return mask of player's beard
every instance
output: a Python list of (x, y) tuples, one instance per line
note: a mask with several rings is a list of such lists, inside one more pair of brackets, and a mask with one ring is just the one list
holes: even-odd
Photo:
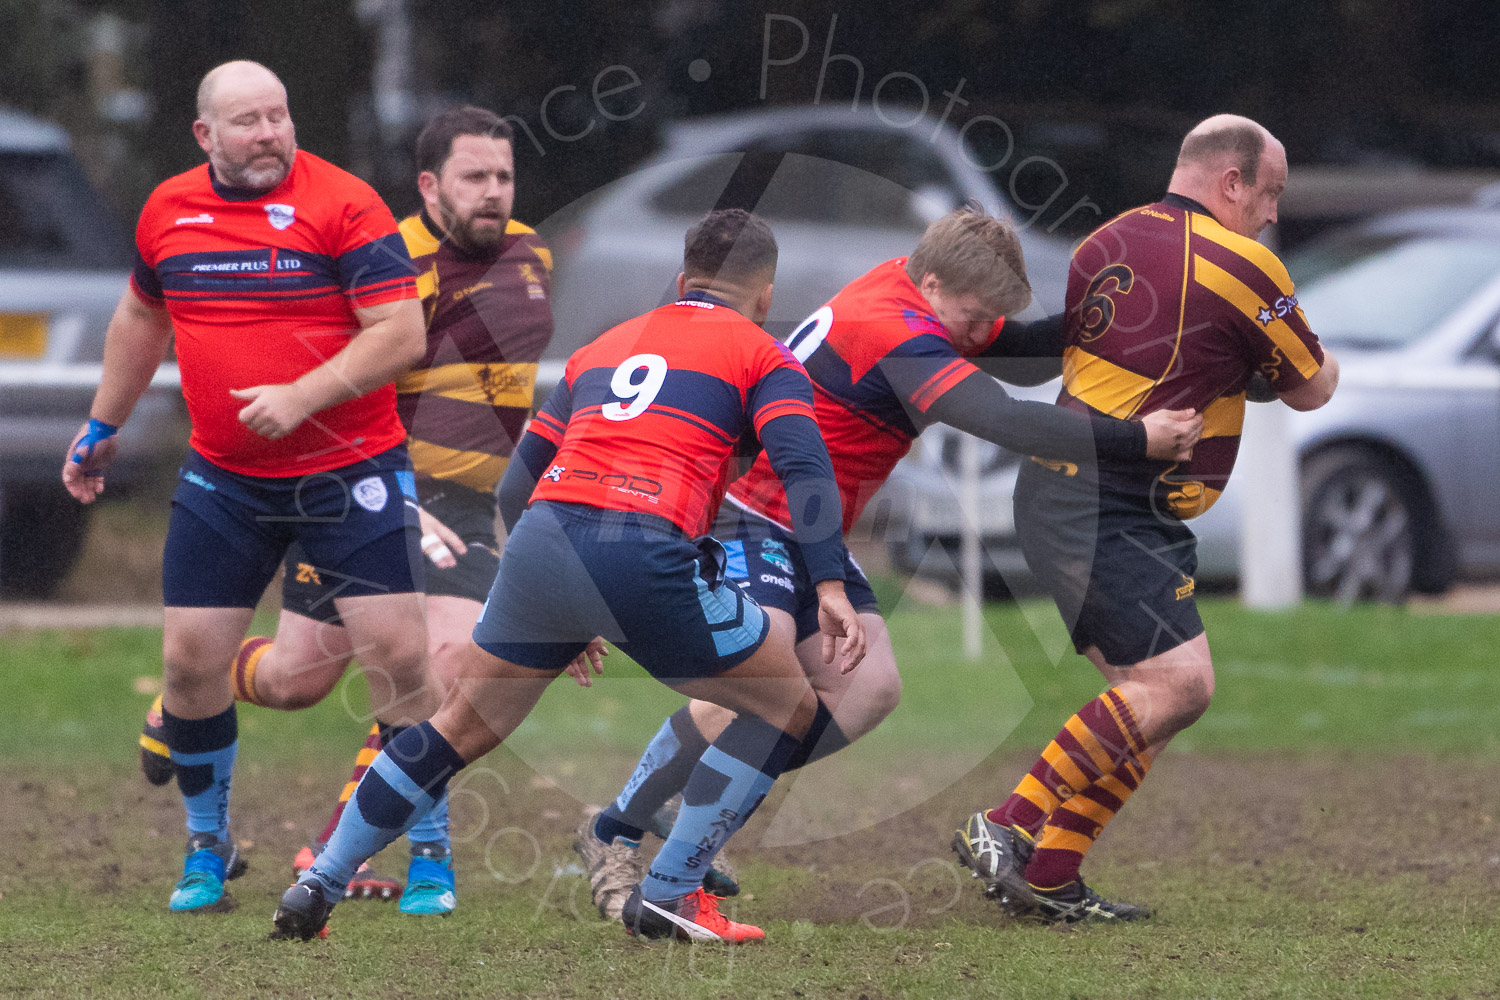
[[(483, 255), (493, 253), (501, 246), (509, 220), (508, 216), (499, 213), (499, 205), (482, 205), (467, 217), (460, 218), (451, 201), (440, 193), (438, 197), (440, 221), (453, 243), (460, 249), (469, 254)], [(484, 219), (489, 225), (477, 228), (475, 223), (479, 211), (495, 212)]]
[[(270, 191), (282, 183), (291, 170), (296, 148), (294, 137), (285, 148), (259, 147), (247, 159), (240, 161), (230, 160), (219, 150), (211, 159), (216, 176), (225, 184), (256, 191)], [(270, 157), (274, 157), (274, 162), (268, 162)]]

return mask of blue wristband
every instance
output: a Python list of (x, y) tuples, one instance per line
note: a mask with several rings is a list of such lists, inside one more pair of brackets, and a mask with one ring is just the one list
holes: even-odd
[(90, 418), (87, 429), (73, 452), (72, 462), (80, 464), (91, 456), (96, 446), (100, 443), (115, 436), (119, 427), (94, 418)]

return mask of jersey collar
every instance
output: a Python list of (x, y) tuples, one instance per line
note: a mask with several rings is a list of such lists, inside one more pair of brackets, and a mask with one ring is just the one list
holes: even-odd
[(675, 302), (700, 302), (731, 309), (733, 308), (727, 301), (705, 290), (697, 289), (686, 292)]
[(1183, 210), (1206, 215), (1218, 222), (1217, 217), (1206, 207), (1196, 200), (1176, 193), (1169, 192), (1160, 199), (1160, 203), (1164, 204)]

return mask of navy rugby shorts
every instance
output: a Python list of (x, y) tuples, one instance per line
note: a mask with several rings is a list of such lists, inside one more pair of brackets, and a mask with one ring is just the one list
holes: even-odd
[(1054, 599), (1079, 653), (1097, 645), (1109, 665), (1131, 666), (1174, 648), (1205, 632), (1195, 601), (1196, 537), (1184, 523), (1169, 515), (1159, 514), (1126, 499), (1102, 494), (1091, 477), (1071, 476), (1033, 461), (1023, 461), (1014, 496), (1017, 538), (1031, 571)]
[[(727, 556), (726, 576), (763, 607), (780, 609), (792, 616), (796, 624), (796, 641), (801, 641), (819, 632), (817, 594), (794, 536), (774, 522), (725, 501), (710, 532), (724, 546)], [(880, 613), (876, 597), (859, 565), (846, 550), (844, 568), (845, 593), (857, 612)]]
[[(451, 484), (419, 478), (416, 487), (421, 506), (461, 537), (468, 549), (462, 556), (455, 553), (456, 565), (443, 570), (423, 557), (426, 594), (437, 596), (450, 596), (484, 602), (499, 566), (495, 528), (496, 509), (494, 495)], [(293, 544), (285, 557), (282, 590), (282, 608), (313, 620), (335, 625), (342, 623), (333, 599), (342, 581), (336, 576), (327, 577), (297, 542)]]
[(498, 573), (473, 634), (474, 641), (490, 654), (532, 669), (561, 670), (597, 635), (611, 641), (654, 676), (665, 681), (714, 676), (745, 661), (764, 643), (770, 622), (755, 601), (724, 579), (725, 552), (712, 537), (690, 540), (676, 525), (657, 515), (601, 509), (582, 504), (536, 501), (527, 509), (508, 538)]
[(332, 590), (328, 599), (422, 590), (422, 561), (416, 515), (405, 500), (414, 496), (414, 483), (404, 446), (335, 470), (294, 477), (255, 477), (229, 472), (190, 450), (181, 470), (173, 500), (163, 560), (164, 604), (183, 607), (255, 607), (291, 544), (296, 542)]

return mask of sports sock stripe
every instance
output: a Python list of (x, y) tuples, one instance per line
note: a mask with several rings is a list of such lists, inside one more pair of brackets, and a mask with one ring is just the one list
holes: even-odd
[(1059, 886), (1077, 879), (1085, 855), (1143, 779), (1151, 764), (1129, 702), (1117, 689), (1111, 689), (1081, 710), (1069, 723), (1070, 729), (1076, 719), (1084, 722), (1102, 746), (1118, 748), (1112, 769), (1059, 805), (1047, 818), (1024, 876), (1031, 885), (1047, 888)]
[(244, 638), (232, 662), (232, 677), (235, 696), (237, 701), (260, 705), (265, 705), (259, 699), (255, 685), (255, 674), (261, 659), (274, 642), (270, 637), (255, 636)]
[(1128, 701), (1113, 687), (1084, 706), (1070, 718), (1002, 805), (989, 811), (988, 818), (997, 824), (1013, 826), (1039, 838), (1049, 815), (1084, 789), (1111, 777), (1110, 792), (1123, 801), (1139, 783), (1150, 763), (1143, 750), (1145, 744)]
[(356, 764), (349, 780), (342, 790), (336, 805), (325, 828), (318, 838), (318, 843), (326, 843), (333, 834), (345, 808), (365, 772), (384, 746), (381, 737), (382, 727), (378, 720), (371, 728), (356, 758)]

